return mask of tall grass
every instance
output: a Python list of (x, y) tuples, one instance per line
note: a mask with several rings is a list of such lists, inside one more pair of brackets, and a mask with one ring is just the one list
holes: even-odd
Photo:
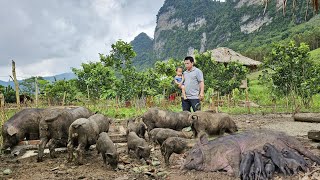
[(0, 108), (0, 128), (1, 126), (0, 133), (0, 146), (1, 148), (3, 144), (2, 129), (3, 124), (12, 116), (18, 111), (14, 109), (8, 109)]

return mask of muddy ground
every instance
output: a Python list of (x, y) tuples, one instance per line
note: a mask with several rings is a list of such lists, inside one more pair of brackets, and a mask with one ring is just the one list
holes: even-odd
[[(66, 163), (67, 153), (65, 152), (58, 153), (58, 158), (54, 159), (50, 159), (47, 153), (43, 162), (38, 163), (35, 156), (23, 159), (15, 159), (5, 155), (1, 155), (0, 164), (0, 179), (111, 179), (115, 180), (138, 179), (171, 179), (176, 180), (199, 179), (224, 179), (229, 180), (237, 178), (227, 176), (225, 172), (214, 172), (208, 173), (204, 172), (180, 170), (180, 165), (182, 164), (184, 155), (179, 155), (173, 154), (170, 159), (170, 166), (166, 168), (158, 146), (154, 148), (151, 155), (153, 161), (148, 165), (142, 161), (136, 160), (132, 154), (128, 156), (125, 143), (117, 145), (120, 153), (120, 165), (118, 170), (114, 171), (108, 166), (104, 165), (101, 157), (94, 149), (88, 152), (85, 157), (85, 164), (81, 166), (71, 163)], [(317, 143), (310, 141), (307, 137), (307, 132), (312, 129), (319, 130), (320, 124), (316, 123), (310, 123), (294, 122), (290, 115), (284, 114), (270, 114), (266, 115), (232, 115), (240, 129), (240, 131), (248, 129), (268, 128), (283, 131), (298, 138), (305, 146), (315, 154), (320, 156), (320, 151), (317, 147)], [(312, 167), (313, 172), (308, 176), (301, 172), (297, 175), (288, 177), (283, 177), (276, 175), (274, 179), (290, 179), (294, 180), (303, 179), (320, 179), (320, 172), (319, 167)], [(8, 172), (8, 175), (2, 172)]]

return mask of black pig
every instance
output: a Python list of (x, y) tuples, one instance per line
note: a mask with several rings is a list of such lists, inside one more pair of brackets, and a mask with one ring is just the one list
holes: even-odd
[(42, 116), (43, 109), (31, 108), (33, 109), (25, 109), (20, 111), (13, 116), (7, 121), (3, 124), (2, 129), (3, 145), (3, 149), (6, 149), (10, 147), (11, 149), (21, 141), (25, 139), (30, 140), (39, 139), (39, 123)]
[(44, 117), (40, 121), (39, 127), (40, 131), (40, 141), (37, 160), (38, 162), (42, 162), (43, 152), (45, 147), (48, 142), (49, 149), (50, 153), (50, 157), (52, 158), (56, 157), (55, 152), (56, 147), (67, 147), (68, 137), (69, 132), (68, 129), (72, 122), (79, 118), (87, 118), (91, 115), (90, 111), (82, 107), (78, 108), (70, 109), (50, 109), (46, 110)]
[(168, 167), (169, 163), (169, 159), (173, 152), (174, 153), (179, 154), (183, 153), (187, 150), (191, 148), (194, 144), (194, 142), (192, 140), (178, 137), (170, 137), (166, 139), (161, 146), (160, 150), (161, 150), (162, 155), (164, 156), (165, 162)]
[(106, 132), (101, 132), (103, 133), (100, 133), (96, 144), (96, 148), (99, 154), (100, 153), (101, 153), (104, 163), (107, 164), (107, 163), (114, 169), (116, 169), (118, 164), (119, 158), (119, 157), (118, 153), (114, 144)]
[(175, 112), (157, 109), (158, 108), (151, 108), (141, 116), (143, 121), (146, 125), (148, 129), (148, 131), (150, 131), (154, 128), (168, 128), (180, 131), (180, 130), (191, 125), (191, 120), (190, 122), (188, 118), (190, 114), (191, 113), (187, 111), (179, 112)]
[(142, 159), (142, 158), (146, 160), (149, 159), (151, 150), (147, 143), (144, 139), (137, 136), (135, 132), (129, 132), (127, 138), (128, 153), (132, 150), (134, 151), (137, 158)]
[(96, 144), (96, 141), (100, 133), (104, 132), (108, 132), (111, 120), (105, 117), (104, 115), (100, 114), (96, 114), (91, 116), (87, 119), (85, 118), (80, 118), (76, 120), (71, 124), (69, 128), (68, 146), (68, 154), (69, 152), (68, 161), (72, 161), (73, 157), (73, 150), (74, 146), (77, 146), (76, 153), (77, 151), (77, 158), (78, 164), (83, 164), (83, 156), (85, 149), (90, 147), (90, 145)]

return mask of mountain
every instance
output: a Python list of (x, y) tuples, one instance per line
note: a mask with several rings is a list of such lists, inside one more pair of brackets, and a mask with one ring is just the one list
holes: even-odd
[(8, 81), (8, 82), (0, 80), (0, 86), (5, 86), (5, 87), (9, 85), (12, 86), (14, 85), (13, 81)]
[(64, 73), (52, 76), (49, 76), (43, 77), (44, 79), (49, 81), (52, 82), (60, 80), (65, 80), (76, 79), (77, 77), (74, 73), (70, 72), (71, 73)]
[[(261, 61), (266, 53), (270, 51), (271, 43), (285, 40), (289, 38), (311, 42), (314, 36), (320, 41), (318, 35), (320, 31), (318, 21), (312, 24), (308, 29), (303, 28), (297, 33), (303, 33), (307, 32), (312, 35), (303, 34), (303, 37), (299, 37), (294, 30), (296, 26), (305, 24), (312, 18), (313, 14), (312, 7), (306, 5), (307, 1), (294, 1), (296, 4), (295, 8), (292, 8), (293, 1), (287, 1), (287, 7), (285, 12), (282, 7), (282, 1), (268, 1), (268, 5), (264, 11), (266, 1), (254, 0), (227, 0), (224, 2), (213, 0), (165, 0), (164, 4), (160, 9), (157, 15), (157, 23), (152, 44), (152, 49), (145, 47), (141, 48), (137, 53), (136, 62), (140, 62), (139, 66), (144, 66), (144, 62), (150, 64), (156, 59), (165, 60), (171, 58), (177, 58), (181, 59), (188, 55), (192, 55), (195, 50), (202, 52), (220, 47), (227, 47), (253, 59)], [(150, 45), (151, 38), (142, 37), (141, 33), (134, 40), (134, 44), (139, 44)], [(139, 59), (144, 54), (148, 54), (149, 56)], [(307, 6), (309, 14), (305, 15), (306, 11)], [(306, 37), (309, 39), (302, 39)]]
[(137, 55), (133, 60), (133, 65), (139, 69), (139, 70), (152, 66), (154, 62), (153, 61), (153, 39), (149, 37), (146, 33), (140, 33), (135, 39), (129, 43), (133, 46), (133, 50), (137, 53)]
[[(64, 73), (52, 76), (47, 76), (43, 77), (44, 79), (49, 81), (50, 82), (54, 82), (56, 80), (68, 80), (77, 78), (75, 74), (71, 72), (69, 73)], [(14, 82), (12, 81), (1, 81), (0, 79), (0, 85), (5, 86), (5, 87), (9, 85), (13, 87), (14, 87)], [(18, 80), (18, 82), (22, 82), (24, 80)]]

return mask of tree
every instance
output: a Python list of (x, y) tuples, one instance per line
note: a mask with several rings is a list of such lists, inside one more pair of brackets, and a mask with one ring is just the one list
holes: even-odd
[(5, 87), (1, 85), (0, 86), (0, 93), (4, 93), (5, 89)]
[(128, 43), (121, 40), (118, 40), (116, 43), (111, 45), (112, 49), (110, 52), (110, 55), (106, 56), (102, 54), (100, 54), (100, 58), (101, 62), (103, 62), (105, 66), (112, 67), (116, 68), (118, 70), (122, 69), (131, 68), (132, 66), (132, 57), (133, 59), (136, 55), (137, 54), (133, 51), (133, 47)]
[(149, 95), (154, 96), (158, 94), (162, 93), (162, 89), (160, 87), (160, 75), (152, 68), (150, 68), (142, 72), (140, 72), (141, 76), (140, 74), (141, 81), (140, 79), (141, 85), (140, 83), (141, 90), (141, 94), (146, 96)]
[(157, 61), (155, 64), (155, 71), (158, 75), (157, 81), (159, 82), (159, 89), (162, 89), (163, 91), (163, 96), (168, 95), (178, 90), (177, 86), (173, 83), (173, 79), (176, 74), (176, 68), (178, 67), (182, 67), (184, 62), (173, 59), (169, 59), (168, 61)]
[(270, 55), (266, 60), (265, 65), (266, 68), (269, 68), (273, 71), (264, 71), (264, 76), (270, 79), (274, 90), (278, 94), (284, 96), (291, 96), (294, 102), (294, 105), (296, 105), (296, 99), (301, 96), (302, 102), (305, 106), (309, 106), (312, 96), (319, 92), (319, 87), (313, 83), (320, 83), (319, 71), (319, 67), (310, 60), (309, 55), (309, 46), (302, 42), (298, 47), (293, 40), (290, 43), (285, 45), (279, 44), (275, 44)]
[(49, 84), (49, 81), (46, 80), (41, 77), (40, 76), (36, 77), (33, 76), (33, 77), (25, 79), (20, 83), (21, 87), (20, 86), (22, 93), (30, 94), (28, 95), (34, 95), (35, 93), (35, 80), (37, 77), (37, 82), (39, 91), (40, 93), (45, 89), (47, 84)]
[[(152, 84), (153, 79), (150, 78), (157, 76), (152, 69), (145, 72), (138, 72), (132, 65), (132, 60), (136, 55), (131, 45), (119, 39), (115, 44), (112, 44), (112, 49), (109, 55), (100, 54), (100, 59), (104, 66), (109, 67), (114, 69), (116, 74), (117, 80), (115, 84), (116, 91), (116, 95), (122, 100), (129, 100), (135, 97), (141, 97), (146, 95), (150, 95), (155, 93), (155, 89), (147, 85)], [(152, 85), (157, 84), (156, 82)]]
[(66, 81), (67, 80), (59, 80), (47, 85), (45, 91), (44, 91), (47, 98), (50, 98), (52, 103), (56, 104), (60, 103), (64, 100), (67, 103), (73, 102), (75, 99), (75, 98), (77, 91), (76, 84), (76, 80), (74, 79)]
[(116, 92), (115, 85), (117, 80), (116, 79), (115, 73), (113, 69), (111, 67), (105, 66), (100, 62), (88, 62), (90, 63), (85, 63), (81, 64), (82, 68), (80, 69), (73, 68), (72, 71), (78, 76), (77, 85), (77, 86), (82, 93), (85, 94), (89, 93), (90, 98), (97, 99), (102, 98), (115, 97)]
[(220, 92), (222, 95), (229, 94), (234, 89), (240, 86), (242, 80), (246, 78), (246, 75), (248, 71), (246, 67), (241, 64), (237, 62), (229, 62), (229, 63), (225, 65), (217, 62), (211, 58), (211, 54), (210, 52), (206, 52), (201, 54), (197, 53), (196, 56), (196, 66), (203, 71), (204, 77), (205, 85), (207, 88), (211, 88), (215, 90)]
[(3, 94), (4, 94), (5, 98), (5, 102), (8, 103), (15, 103), (16, 101), (16, 93), (12, 86), (8, 85), (10, 86), (5, 87)]

